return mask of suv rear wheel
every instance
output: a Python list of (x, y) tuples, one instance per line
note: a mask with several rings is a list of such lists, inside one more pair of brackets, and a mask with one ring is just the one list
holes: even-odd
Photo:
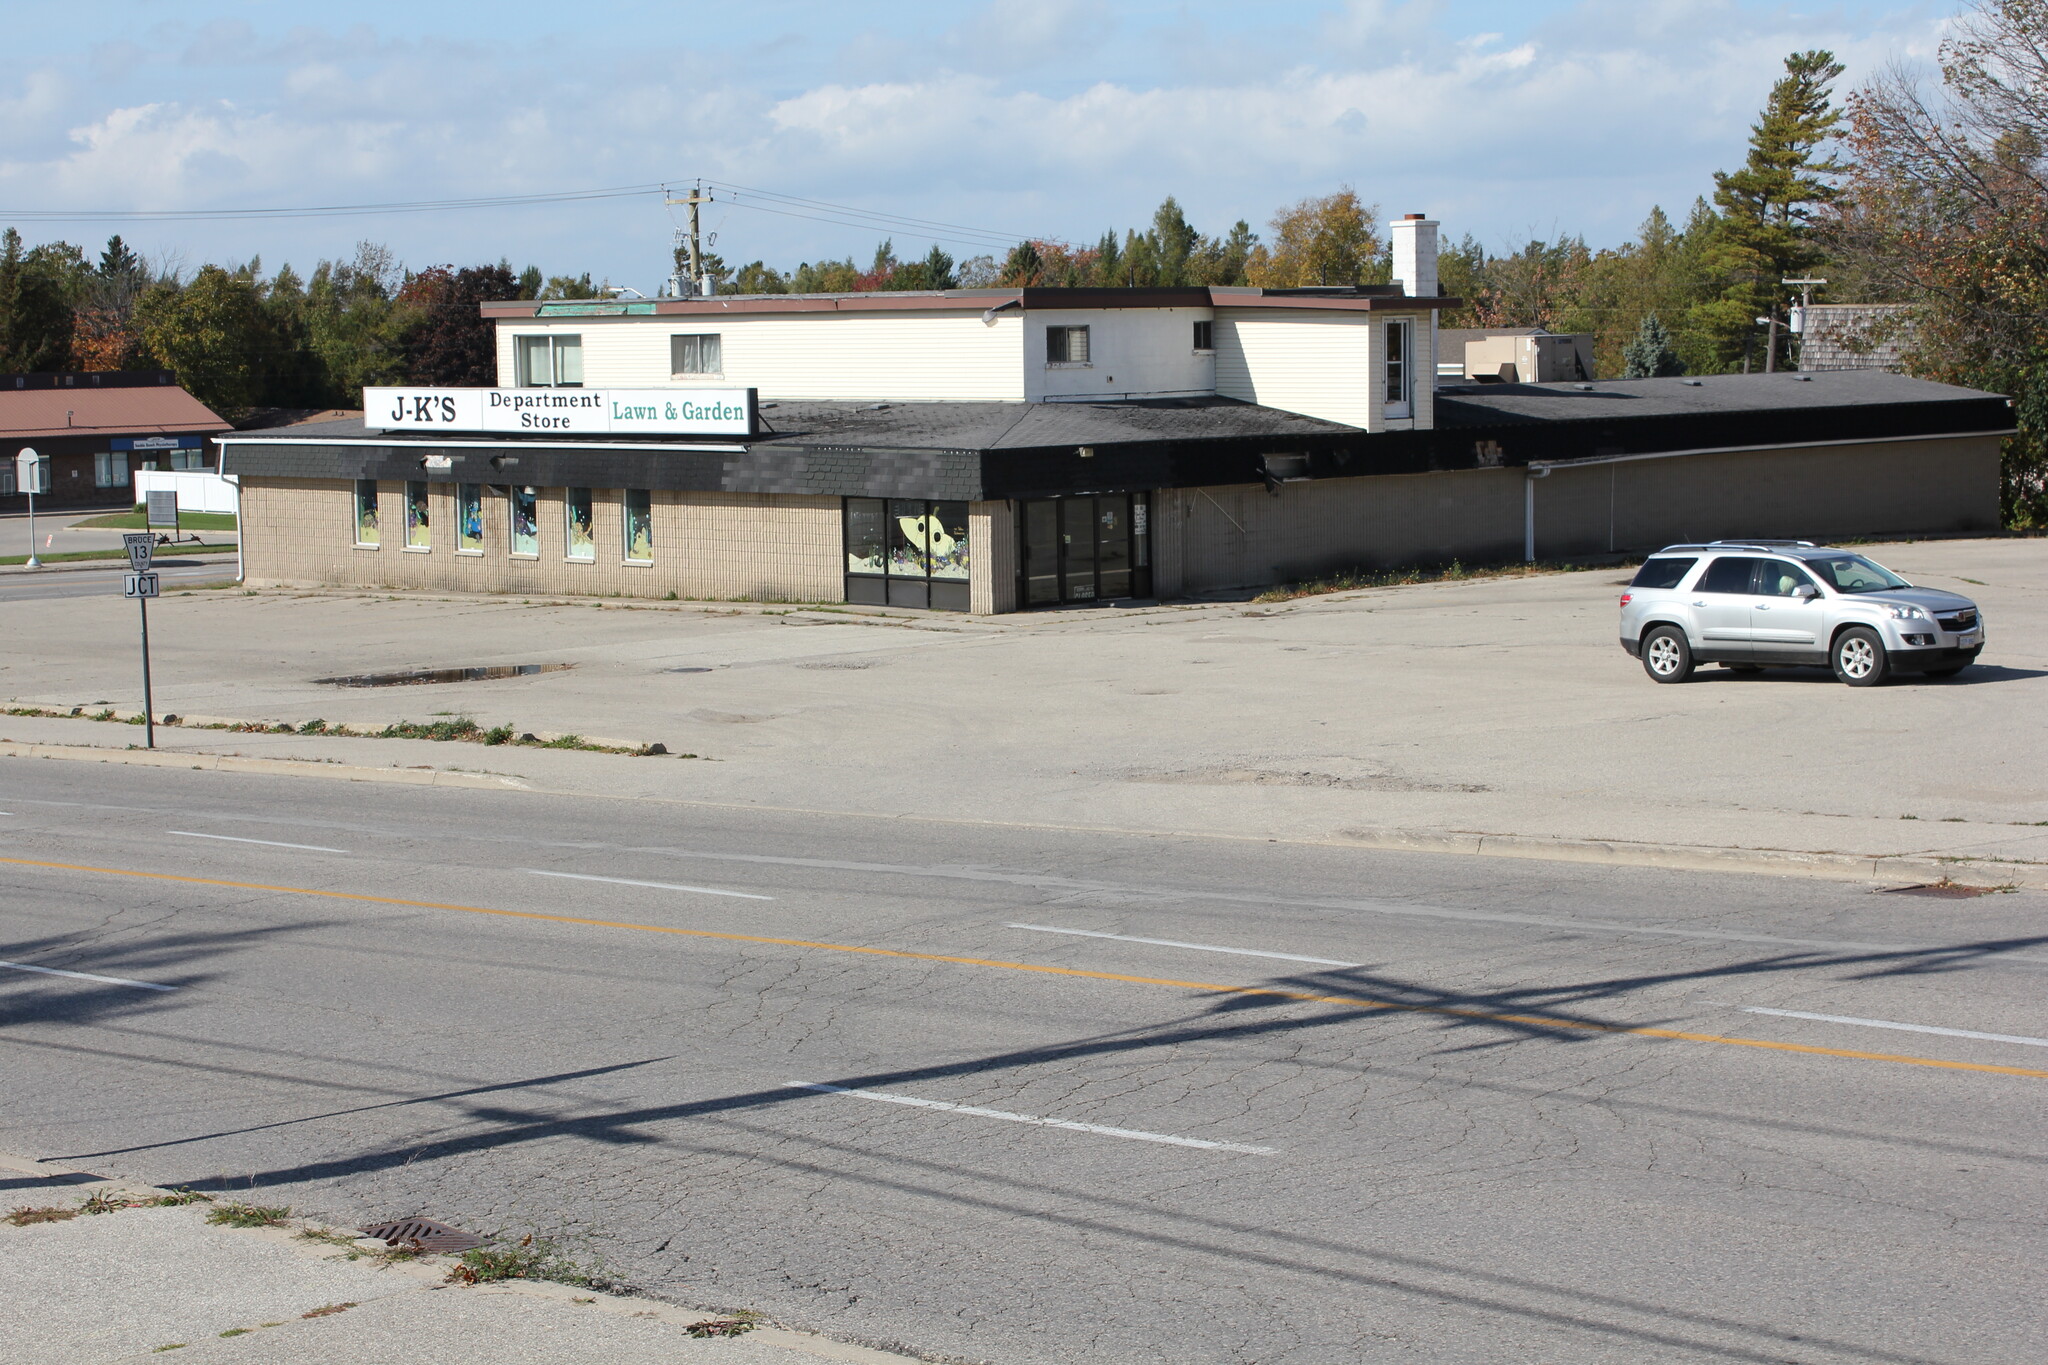
[(1877, 633), (1865, 627), (1853, 627), (1842, 632), (1835, 640), (1830, 656), (1833, 671), (1838, 680), (1850, 686), (1874, 686), (1885, 682), (1890, 672), (1890, 663), (1881, 638)]
[(1677, 683), (1686, 681), (1693, 673), (1694, 663), (1684, 632), (1673, 626), (1665, 625), (1654, 628), (1645, 635), (1641, 648), (1641, 656), (1646, 672), (1658, 683)]

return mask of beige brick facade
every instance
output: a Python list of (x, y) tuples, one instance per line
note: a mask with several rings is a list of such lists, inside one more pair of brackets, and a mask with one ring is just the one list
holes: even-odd
[(807, 602), (843, 601), (843, 561), (840, 498), (819, 496), (653, 491), (651, 497), (654, 550), (651, 565), (625, 562), (622, 490), (592, 489), (594, 558), (569, 560), (564, 489), (544, 487), (537, 496), (538, 556), (511, 555), (509, 501), (503, 494), (485, 493), (482, 553), (457, 552), (455, 483), (429, 483), (429, 549), (406, 549), (403, 483), (379, 483), (381, 544), (373, 548), (355, 545), (354, 485), (346, 480), (243, 480), (244, 553), (248, 580), (256, 586), (342, 585), (364, 587), (423, 588), (486, 593), (650, 597)]

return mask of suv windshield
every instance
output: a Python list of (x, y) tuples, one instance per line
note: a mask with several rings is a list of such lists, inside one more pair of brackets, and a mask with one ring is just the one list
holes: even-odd
[(1859, 555), (1843, 554), (1820, 558), (1806, 558), (1801, 562), (1841, 592), (1851, 594), (1887, 591), (1912, 587), (1909, 583), (1881, 566)]

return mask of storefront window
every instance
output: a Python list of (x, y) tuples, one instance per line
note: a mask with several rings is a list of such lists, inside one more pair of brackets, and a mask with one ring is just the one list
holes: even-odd
[(966, 581), (969, 577), (968, 560), (968, 529), (967, 506), (966, 502), (941, 502), (933, 504), (927, 516), (927, 529), (931, 576), (935, 579)]
[(425, 482), (411, 481), (405, 486), (406, 548), (411, 549), (427, 549), (431, 546), (429, 489)]
[(102, 488), (124, 487), (130, 484), (129, 457), (125, 452), (100, 452), (95, 454), (95, 486)]
[(357, 480), (355, 486), (355, 543), (364, 546), (377, 546), (380, 542), (377, 483), (373, 480)]
[(512, 487), (509, 498), (511, 530), (511, 554), (537, 557), (539, 552), (537, 517), (537, 489), (530, 487)]
[(460, 484), (458, 488), (457, 508), (458, 552), (481, 553), (483, 548), (483, 516), (481, 487), (475, 484)]
[(967, 610), (969, 570), (968, 503), (897, 499), (849, 498), (845, 504), (844, 539), (847, 564), (846, 593), (850, 602), (951, 610)]
[(592, 504), (592, 491), (588, 488), (571, 488), (566, 490), (565, 511), (567, 538), (566, 557), (573, 560), (595, 560), (594, 522)]
[(847, 500), (845, 537), (848, 574), (881, 576), (885, 571), (885, 538), (884, 524), (885, 504), (881, 499), (852, 498)]
[(624, 491), (623, 505), (624, 558), (630, 562), (651, 563), (653, 559), (653, 547), (651, 513), (651, 496), (649, 491), (628, 489)]

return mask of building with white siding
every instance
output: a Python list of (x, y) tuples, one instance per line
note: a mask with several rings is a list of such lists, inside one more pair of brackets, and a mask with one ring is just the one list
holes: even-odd
[[(1686, 536), (1779, 533), (1786, 517), (1825, 533), (1987, 529), (1997, 518), (1997, 432), (2011, 424), (1996, 397), (1891, 376), (1885, 393), (1774, 376), (1592, 384), (1438, 388), (1437, 314), (1459, 302), (1437, 292), (1434, 222), (1414, 214), (1393, 222), (1394, 283), (1342, 288), (1001, 289), (481, 305), (496, 329), (498, 388), (368, 390), (362, 419), (224, 438), (224, 470), (242, 481), (244, 554), (251, 582), (853, 603), (980, 612), (1179, 595), (1395, 563), (1503, 558), (1557, 546), (1623, 549), (1666, 525)], [(1665, 461), (1626, 480), (1677, 508), (1630, 507), (1614, 462)], [(1776, 499), (1728, 494), (1763, 451)], [(1556, 470), (1572, 492), (1539, 517), (1535, 480)], [(1581, 495), (1602, 463), (1607, 503)]]

